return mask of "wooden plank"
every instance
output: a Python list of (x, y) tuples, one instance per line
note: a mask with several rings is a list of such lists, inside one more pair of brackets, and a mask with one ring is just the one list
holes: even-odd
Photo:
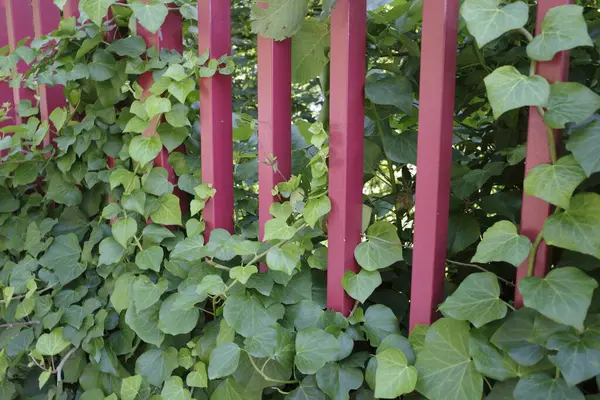
[(436, 317), (436, 309), (443, 299), (449, 206), (451, 158), (453, 127), (453, 114), (454, 110), (457, 34), (459, 0), (424, 0), (420, 81), (420, 96), (416, 199), (415, 232), (412, 271), (410, 322), (411, 329), (416, 324), (431, 324)]
[[(278, 200), (272, 196), (272, 189), (279, 183), (289, 179), (291, 171), (291, 40), (276, 41), (258, 36), (258, 133), (259, 137), (258, 152), (259, 194), (259, 238), (263, 239), (265, 223), (272, 218), (269, 211), (271, 204)], [(264, 270), (266, 266), (260, 266)]]
[(366, 71), (366, 0), (337, 0), (331, 16), (331, 60), (330, 107), (329, 193), (332, 205), (328, 220), (327, 307), (348, 316), (355, 302), (345, 292), (341, 284), (342, 277), (347, 270), (357, 271), (358, 267), (354, 258), (354, 249), (360, 243), (362, 206), (364, 133), (364, 90)]
[[(547, 164), (551, 162), (546, 125), (535, 107), (531, 107), (529, 115), (526, 159), (525, 163), (526, 175), (533, 168), (541, 164)], [(555, 210), (553, 206), (539, 198), (523, 195), (520, 230), (522, 235), (527, 236), (533, 243), (543, 227), (545, 220)], [(544, 77), (551, 83), (558, 81), (564, 81), (568, 79), (569, 69), (569, 52), (560, 52), (549, 62), (538, 62), (536, 66), (536, 74)], [(551, 253), (546, 243), (542, 241), (537, 251), (533, 271), (533, 275), (541, 277), (545, 275), (551, 259)], [(562, 5), (571, 4), (571, 0), (538, 0), (536, 33), (540, 33), (543, 19), (549, 9)], [(528, 260), (525, 260), (517, 270), (517, 281), (528, 275)], [(517, 290), (515, 296), (515, 303), (518, 307), (522, 306), (522, 298)], [(556, 131), (556, 144), (560, 136)]]
[[(222, 228), (233, 233), (233, 157), (232, 134), (232, 83), (231, 76), (217, 73), (213, 77), (200, 79), (200, 106), (201, 128), (202, 168), (202, 182), (212, 184), (216, 190), (215, 196), (207, 202), (203, 214), (206, 225), (205, 233), (207, 237), (214, 228)], [(198, 0), (199, 54), (209, 50), (211, 58), (217, 59), (222, 56), (231, 54), (231, 37), (230, 0)]]
[[(8, 119), (4, 121), (0, 121), (0, 128), (6, 126), (14, 124), (15, 109), (13, 105), (13, 91), (7, 80), (2, 80), (0, 83), (0, 106), (6, 103), (10, 103), (10, 110), (7, 115)], [(9, 36), (7, 18), (6, 4), (4, 0), (0, 0), (0, 48), (7, 47), (7, 52), (9, 49)]]

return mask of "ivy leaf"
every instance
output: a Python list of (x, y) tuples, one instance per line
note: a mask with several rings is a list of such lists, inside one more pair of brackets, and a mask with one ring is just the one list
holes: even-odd
[(582, 84), (574, 82), (556, 82), (551, 85), (551, 90), (546, 112), (544, 116), (544, 120), (548, 126), (558, 129), (564, 128), (566, 123), (580, 123), (584, 121), (600, 108), (600, 96)]
[(270, 0), (266, 9), (256, 5), (253, 6), (251, 13), (251, 23), (252, 31), (261, 36), (275, 40), (280, 41), (293, 36), (301, 29), (303, 22), (308, 11), (308, 0)]
[(566, 144), (566, 148), (573, 153), (573, 155), (585, 172), (587, 176), (591, 176), (594, 173), (600, 171), (600, 158), (596, 156), (600, 150), (600, 119), (595, 119), (582, 126), (575, 128), (571, 131), (570, 137)]
[(330, 212), (331, 208), (331, 202), (328, 196), (323, 196), (313, 199), (309, 199), (302, 212), (306, 223), (312, 228), (313, 228), (320, 218), (326, 215)]
[(460, 285), (456, 291), (450, 296), (439, 306), (439, 310), (446, 316), (458, 320), (467, 320), (478, 328), (492, 321), (504, 318), (508, 308), (500, 298), (500, 287), (496, 275), (488, 272), (470, 274)]
[[(64, 180), (59, 172), (51, 177), (46, 194), (46, 198), (59, 204), (63, 204), (69, 206), (78, 206), (82, 201), (83, 196), (81, 192), (75, 185)], [(13, 206), (10, 203), (3, 203), (3, 207)], [(6, 201), (6, 198), (2, 199)]]
[(502, 326), (495, 332), (491, 338), (491, 343), (500, 349), (505, 351), (518, 363), (525, 366), (532, 366), (539, 362), (546, 354), (545, 349), (539, 345), (529, 340), (533, 335), (534, 321), (537, 314), (534, 310), (527, 308), (522, 308), (510, 314)]
[(493, 110), (494, 118), (497, 119), (507, 111), (527, 106), (546, 106), (550, 94), (550, 85), (544, 78), (536, 75), (532, 76), (526, 76), (521, 74), (517, 69), (512, 66), (503, 66), (496, 69), (484, 79), (488, 95), (489, 100)]
[(356, 248), (354, 254), (357, 261), (361, 267), (368, 271), (374, 271), (388, 267), (397, 262), (403, 260), (401, 243), (394, 225), (388, 222), (383, 221), (373, 224), (367, 231), (367, 241), (359, 244)]
[(299, 331), (296, 337), (296, 353), (294, 362), (299, 371), (305, 374), (314, 374), (326, 365), (326, 363), (333, 361), (337, 353), (340, 349), (340, 345), (337, 339), (332, 335), (319, 328), (313, 327), (309, 327)]
[(208, 373), (209, 379), (219, 379), (233, 374), (238, 367), (240, 358), (241, 351), (238, 345), (234, 343), (225, 343), (211, 351)]
[(139, 0), (135, 0), (131, 5), (135, 15), (141, 25), (151, 33), (156, 33), (160, 28), (164, 22), (168, 14), (168, 9), (165, 4), (158, 0), (153, 0), (147, 3), (145, 3)]
[(530, 170), (524, 182), (524, 189), (526, 194), (540, 198), (550, 203), (558, 206), (564, 209), (568, 209), (572, 195), (575, 190), (586, 178), (586, 174), (571, 154), (560, 158), (555, 164), (542, 164), (537, 166)]
[(141, 36), (131, 36), (126, 38), (117, 40), (111, 43), (107, 48), (108, 51), (115, 53), (122, 57), (129, 57), (133, 58), (141, 56), (146, 50), (146, 44), (144, 40)]
[(408, 366), (406, 358), (402, 352), (397, 349), (389, 349), (379, 352), (376, 356), (377, 364), (375, 380), (375, 397), (386, 399), (393, 399), (414, 391), (417, 383), (418, 372), (416, 368), (412, 366)]
[(546, 374), (538, 373), (525, 378), (520, 379), (514, 390), (513, 395), (515, 400), (584, 400), (584, 396), (577, 387), (568, 387), (566, 383), (563, 379), (556, 379)]
[(288, 225), (285, 219), (279, 218), (275, 218), (266, 222), (265, 226), (265, 230), (264, 234), (263, 241), (276, 240), (291, 240), (296, 233), (296, 229)]
[[(371, 102), (381, 105), (391, 105), (396, 107), (405, 113), (411, 114), (413, 106), (413, 92), (412, 85), (408, 79), (402, 76), (394, 77), (380, 74), (376, 75), (374, 74), (367, 79), (365, 90), (365, 95)], [(394, 144), (399, 147), (405, 143), (390, 143), (392, 138), (399, 138), (408, 139), (408, 137), (401, 135), (386, 135), (384, 138), (385, 144)], [(405, 160), (401, 157), (393, 157), (394, 161), (405, 163), (412, 160)], [(400, 151), (388, 152), (394, 155)], [(410, 140), (409, 145), (413, 144)], [(412, 136), (411, 139), (417, 139)]]
[(571, 200), (567, 210), (551, 216), (547, 219), (544, 225), (543, 232), (544, 239), (548, 244), (590, 255), (600, 258), (600, 195), (593, 193), (582, 193), (574, 196)]
[(155, 196), (159, 196), (172, 193), (173, 191), (173, 184), (169, 181), (169, 177), (168, 172), (165, 168), (161, 167), (155, 167), (150, 170), (150, 172), (142, 178), (142, 187), (144, 191)]
[(241, 266), (235, 267), (230, 270), (229, 275), (230, 273), (230, 278), (239, 281), (242, 285), (246, 285), (248, 281), (254, 274), (258, 273), (258, 269), (255, 265), (250, 265), (245, 267)]
[(577, 268), (571, 267), (565, 267), (552, 270), (544, 279), (537, 277), (526, 277), (520, 281), (518, 286), (526, 306), (534, 309), (553, 321), (574, 327), (579, 330), (583, 330), (583, 324), (592, 299), (593, 292), (598, 286), (598, 282)]
[(81, 0), (79, 3), (79, 10), (87, 15), (91, 21), (100, 26), (102, 25), (103, 19), (107, 14), (110, 6), (113, 2), (113, 0)]
[(177, 376), (170, 376), (165, 383), (161, 393), (162, 398), (172, 400), (192, 400), (191, 394), (188, 390), (183, 387), (183, 382), (181, 378)]
[(49, 117), (50, 120), (54, 126), (56, 130), (57, 131), (61, 131), (60, 130), (64, 125), (67, 119), (68, 114), (66, 110), (65, 109), (61, 107), (56, 107), (52, 112)]
[(129, 240), (134, 237), (137, 231), (137, 223), (133, 218), (127, 217), (125, 218), (120, 218), (113, 223), (112, 228), (112, 233), (115, 240), (125, 248), (128, 248)]
[(125, 321), (127, 324), (144, 342), (160, 346), (164, 339), (165, 335), (158, 327), (160, 304), (156, 303), (148, 309), (141, 311), (136, 311), (133, 306), (128, 308), (125, 317)]
[(99, 249), (100, 256), (99, 261), (99, 265), (108, 265), (115, 264), (121, 261), (121, 260), (125, 254), (125, 250), (113, 237), (109, 237), (104, 239), (100, 242)]
[(468, 354), (469, 324), (465, 322), (444, 318), (434, 323), (427, 332), (424, 348), (419, 352), (415, 366), (418, 371), (419, 377), (416, 390), (431, 400), (480, 400), (483, 392), (483, 377), (476, 369), (473, 361)]
[[(416, 355), (409, 340), (403, 336), (398, 334), (391, 334), (382, 340), (378, 348), (376, 353), (378, 354), (388, 349), (398, 349), (403, 353), (406, 358), (408, 365), (413, 365), (416, 359)], [(415, 331), (413, 328), (413, 332)]]
[[(144, 207), (146, 200), (146, 194), (143, 190), (136, 189), (130, 194), (124, 194), (121, 200), (121, 204), (125, 210), (132, 211), (139, 213), (140, 215), (144, 215)], [(118, 212), (110, 217), (106, 217), (103, 215), (104, 218), (111, 219), (118, 215), (119, 209)], [(114, 202), (110, 204), (115, 204)]]
[(266, 262), (271, 270), (283, 272), (290, 276), (292, 276), (295, 269), (299, 266), (302, 254), (302, 249), (295, 243), (286, 243), (280, 247), (272, 247), (267, 253), (266, 258)]
[(228, 378), (219, 384), (209, 399), (214, 400), (260, 400), (262, 397), (262, 391), (250, 391), (241, 385), (231, 378)]
[[(305, 20), (300, 22), (302, 28), (292, 37), (292, 78), (294, 83), (304, 83), (309, 81), (318, 76), (329, 60), (326, 50), (329, 46), (330, 40), (329, 24), (313, 20)], [(307, 3), (307, 0), (291, 0), (302, 2)]]
[(118, 66), (114, 58), (111, 54), (104, 50), (97, 50), (92, 57), (92, 63), (90, 63), (88, 67), (89, 69), (90, 78), (95, 81), (102, 82), (109, 80), (117, 75), (117, 70)]
[(174, 335), (186, 334), (192, 331), (196, 326), (198, 322), (200, 313), (198, 309), (194, 307), (187, 309), (182, 309), (175, 307), (175, 303), (179, 297), (179, 293), (175, 293), (170, 296), (162, 303), (159, 314), (159, 322), (158, 326), (160, 330), (167, 334)]
[(166, 149), (171, 152), (178, 148), (189, 136), (189, 132), (187, 128), (183, 127), (175, 128), (169, 124), (164, 123), (159, 126), (158, 131), (162, 142)]
[(169, 84), (168, 89), (169, 93), (175, 97), (179, 102), (185, 104), (186, 100), (190, 93), (196, 89), (196, 84), (193, 79), (185, 79), (181, 81), (174, 81)]
[(160, 267), (163, 260), (164, 254), (163, 249), (159, 246), (152, 246), (137, 253), (135, 258), (135, 262), (138, 267), (143, 270), (152, 270), (158, 272), (160, 271)]
[(37, 341), (36, 345), (36, 349), (39, 353), (44, 356), (53, 356), (57, 355), (67, 348), (71, 344), (63, 338), (63, 328), (55, 328), (49, 333), (45, 333), (41, 335)]
[(583, 14), (583, 7), (575, 5), (562, 5), (550, 9), (547, 13), (542, 23), (542, 33), (534, 38), (527, 46), (527, 54), (530, 59), (541, 61), (551, 61), (557, 53), (561, 51), (572, 49), (579, 46), (593, 46), (593, 43), (588, 33), (587, 26)]
[(318, 388), (315, 376), (309, 375), (304, 378), (298, 387), (288, 394), (285, 398), (285, 400), (326, 400), (329, 398)]
[(147, 98), (144, 103), (146, 112), (150, 119), (157, 115), (165, 113), (171, 111), (171, 101), (167, 98), (156, 96), (153, 95)]
[(176, 349), (171, 347), (164, 350), (160, 349), (150, 349), (138, 357), (135, 364), (135, 373), (147, 377), (150, 383), (155, 386), (161, 386), (165, 380), (169, 378), (174, 370), (178, 367), (178, 353)]
[(223, 315), (228, 324), (234, 328), (236, 332), (245, 337), (249, 337), (256, 336), (265, 329), (273, 325), (279, 317), (265, 307), (256, 296), (240, 295), (236, 294), (229, 297), (225, 303)]
[(366, 270), (361, 270), (357, 275), (352, 271), (347, 271), (344, 275), (342, 281), (342, 285), (349, 295), (356, 300), (364, 304), (368, 297), (373, 293), (375, 289), (381, 285), (382, 281), (380, 273), (376, 271), (371, 272)]
[(138, 375), (134, 375), (123, 379), (121, 383), (120, 395), (122, 400), (135, 400), (139, 394), (142, 382), (142, 376)]
[(162, 277), (155, 285), (146, 275), (140, 275), (132, 281), (131, 289), (131, 293), (136, 310), (140, 312), (150, 307), (160, 300), (161, 295), (168, 289), (168, 281)]
[(471, 261), (474, 262), (486, 263), (494, 261), (501, 261), (509, 263), (517, 267), (526, 259), (532, 246), (528, 238), (517, 233), (517, 229), (515, 225), (508, 221), (498, 221), (484, 233), (482, 240), (479, 244), (476, 252)]
[(551, 361), (560, 369), (561, 373), (568, 385), (571, 387), (594, 377), (600, 374), (600, 338), (597, 333), (586, 330), (582, 336), (567, 332), (558, 333), (550, 337), (547, 343), (547, 349), (559, 351), (556, 355), (550, 356)]
[(181, 211), (179, 202), (179, 198), (173, 194), (168, 194), (159, 197), (158, 202), (159, 205), (158, 210), (150, 214), (151, 219), (155, 223), (165, 225), (175, 225), (182, 226), (181, 219)]
[(479, 239), (481, 233), (479, 224), (477, 220), (474, 216), (466, 214), (451, 214), (449, 218), (448, 243), (448, 249), (452, 254), (456, 254), (464, 250)]
[(335, 400), (350, 400), (349, 391), (358, 389), (363, 384), (363, 375), (360, 369), (354, 368), (331, 362), (327, 364), (316, 373), (317, 386), (332, 399)]
[(500, 0), (466, 0), (461, 7), (460, 13), (467, 24), (468, 31), (475, 37), (480, 48), (509, 31), (521, 28), (527, 23), (529, 11), (527, 4), (521, 1), (505, 5), (504, 7), (500, 7)]
[(158, 136), (149, 137), (140, 135), (133, 138), (129, 145), (129, 152), (132, 159), (144, 166), (149, 162), (156, 158), (162, 149), (162, 144)]
[(399, 322), (393, 311), (389, 308), (381, 304), (376, 304), (371, 306), (366, 310), (364, 318), (364, 324), (362, 328), (370, 342), (372, 346), (376, 347), (380, 345), (381, 341), (390, 335), (395, 334), (400, 334)]
[(492, 345), (482, 333), (478, 332), (472, 331), (469, 340), (469, 344), (468, 351), (474, 362), (476, 368), (481, 374), (499, 381), (503, 381), (512, 378), (518, 377), (518, 366), (512, 358), (506, 353), (500, 351)]
[(186, 378), (186, 384), (191, 387), (199, 387), (203, 388), (208, 386), (208, 379), (207, 375), (206, 366), (203, 362), (197, 362), (194, 367), (194, 371), (190, 372)]

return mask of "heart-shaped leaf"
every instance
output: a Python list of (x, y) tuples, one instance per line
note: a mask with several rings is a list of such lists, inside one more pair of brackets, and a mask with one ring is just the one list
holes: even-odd
[(347, 271), (344, 275), (342, 281), (342, 285), (351, 297), (363, 304), (367, 299), (382, 282), (380, 273), (376, 271), (371, 272), (366, 270), (361, 270), (357, 275), (352, 271)]
[(472, 258), (472, 262), (477, 262), (486, 263), (494, 261), (502, 261), (507, 262), (515, 266), (519, 266), (527, 257), (532, 246), (528, 238), (517, 233), (516, 226), (508, 221), (498, 221), (484, 233), (482, 241), (478, 245), (476, 253)]
[(468, 31), (475, 37), (480, 48), (508, 31), (521, 28), (527, 23), (529, 9), (527, 4), (521, 1), (514, 2), (500, 8), (500, 0), (465, 0), (460, 9), (460, 13), (467, 24)]
[(600, 96), (582, 84), (574, 82), (556, 82), (551, 85), (551, 90), (544, 119), (547, 125), (553, 128), (560, 129), (564, 128), (566, 123), (579, 123), (584, 121), (600, 108)]

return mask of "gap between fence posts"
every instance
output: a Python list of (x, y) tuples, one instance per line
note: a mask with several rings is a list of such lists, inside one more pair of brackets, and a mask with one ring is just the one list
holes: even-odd
[[(547, 164), (551, 163), (546, 125), (535, 107), (530, 107), (529, 115), (525, 167), (526, 175), (533, 168), (541, 164)], [(546, 219), (553, 212), (554, 206), (536, 197), (523, 194), (520, 229), (522, 234), (526, 236), (533, 242), (542, 230)], [(569, 70), (569, 52), (564, 51), (557, 54), (552, 61), (544, 62), (538, 62), (536, 66), (536, 74), (545, 78), (551, 83), (568, 80)], [(533, 274), (539, 277), (545, 276), (551, 259), (551, 252), (543, 240), (538, 248), (535, 258)], [(541, 33), (541, 24), (546, 14), (551, 8), (573, 3), (569, 0), (538, 0), (536, 34)], [(519, 267), (517, 273), (517, 282), (528, 275), (528, 258)], [(516, 289), (515, 298), (515, 304), (518, 308), (524, 304), (520, 293)], [(556, 144), (560, 143), (560, 136), (556, 130)]]
[(411, 290), (410, 323), (411, 330), (416, 324), (431, 324), (436, 318), (438, 305), (443, 301), (444, 293), (445, 267), (450, 191), (454, 105), (455, 95), (457, 39), (459, 0), (440, 0), (436, 1), (424, 1), (420, 77), (419, 116), (415, 227)]
[(364, 88), (366, 76), (366, 0), (337, 0), (331, 16), (330, 133), (329, 162), (329, 194), (332, 206), (328, 221), (327, 307), (347, 316), (353, 308), (354, 300), (347, 295), (341, 283), (345, 271), (359, 271), (354, 256), (354, 249), (359, 244), (361, 235), (364, 143)]

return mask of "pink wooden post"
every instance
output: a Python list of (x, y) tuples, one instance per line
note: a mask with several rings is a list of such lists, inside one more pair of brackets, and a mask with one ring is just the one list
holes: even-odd
[[(551, 162), (546, 125), (535, 107), (531, 107), (529, 117), (526, 162), (525, 160), (526, 174), (533, 168), (541, 164), (547, 164)], [(545, 221), (554, 209), (550, 204), (536, 197), (523, 195), (521, 222), (521, 233), (526, 236), (533, 242), (543, 227)], [(569, 70), (569, 52), (560, 52), (550, 62), (537, 62), (536, 73), (551, 82), (568, 80)], [(543, 241), (538, 248), (534, 266), (534, 276), (545, 276), (550, 260), (550, 254), (548, 246)], [(538, 35), (541, 31), (541, 25), (544, 17), (550, 8), (573, 3), (569, 0), (538, 0), (536, 30)], [(517, 270), (517, 281), (528, 275), (528, 259)], [(522, 306), (522, 298), (517, 289), (515, 297), (516, 306)]]
[[(0, 128), (6, 126), (14, 124), (15, 110), (13, 106), (13, 91), (10, 87), (8, 81), (0, 81), (0, 106), (6, 103), (11, 103), (11, 108), (7, 117), (10, 117), (6, 121), (0, 122)], [(4, 47), (9, 45), (9, 37), (7, 17), (6, 6), (4, 0), (0, 0), (0, 48)]]
[[(277, 200), (272, 196), (272, 189), (279, 183), (289, 178), (291, 171), (291, 40), (276, 41), (258, 36), (258, 102), (259, 138), (258, 151), (259, 173), (259, 201), (260, 239), (264, 234), (264, 225), (271, 217), (269, 210), (272, 203)], [(271, 164), (272, 160), (276, 160), (276, 169)]]
[(415, 243), (413, 258), (410, 323), (411, 329), (416, 324), (431, 324), (436, 317), (436, 309), (443, 299), (449, 206), (451, 158), (454, 108), (457, 35), (459, 0), (425, 0), (423, 9), (422, 58), (421, 68), (418, 152), (417, 164), (418, 176), (416, 192)]
[(329, 191), (332, 207), (328, 220), (328, 250), (327, 307), (348, 316), (355, 302), (345, 292), (341, 284), (344, 273), (349, 270), (357, 271), (357, 265), (354, 258), (354, 250), (360, 241), (361, 231), (363, 158), (364, 144), (364, 88), (366, 72), (366, 0), (337, 0), (331, 16), (331, 39), (330, 122)]
[[(232, 138), (232, 86), (231, 76), (221, 74), (217, 72), (212, 78), (200, 78), (201, 147), (202, 151), (202, 182), (212, 184), (216, 190), (215, 197), (207, 202), (203, 215), (206, 222), (206, 233), (207, 237), (214, 228), (222, 228), (232, 232), (233, 228), (233, 161)], [(199, 49), (200, 55), (209, 49), (211, 58), (217, 59), (222, 56), (231, 54), (231, 39), (230, 0), (198, 0), (199, 24)]]
[(63, 8), (63, 16), (66, 18), (74, 17), (79, 18), (79, 11), (78, 6), (79, 0), (67, 0), (67, 1)]

